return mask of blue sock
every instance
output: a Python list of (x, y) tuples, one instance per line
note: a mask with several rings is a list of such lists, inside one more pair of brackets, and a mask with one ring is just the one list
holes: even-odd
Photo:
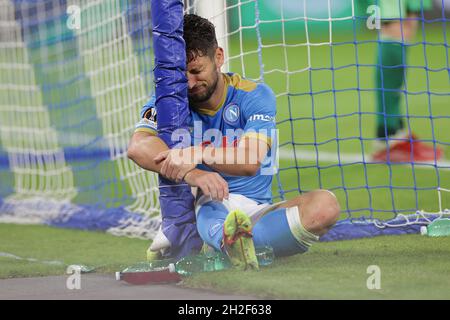
[(309, 248), (299, 243), (299, 242), (294, 236), (289, 225), (286, 213), (286, 208), (281, 208), (270, 212), (265, 215), (257, 222), (253, 228), (253, 238), (255, 247), (269, 246), (273, 248), (275, 256), (288, 256), (306, 252)]

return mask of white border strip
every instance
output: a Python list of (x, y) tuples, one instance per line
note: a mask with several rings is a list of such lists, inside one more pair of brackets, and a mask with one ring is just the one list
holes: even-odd
[[(366, 155), (358, 154), (340, 153), (338, 159), (338, 154), (336, 153), (321, 151), (317, 153), (304, 150), (297, 150), (295, 155), (298, 160), (313, 161), (333, 163), (339, 163), (343, 164), (354, 163), (369, 163), (373, 164), (378, 163), (370, 161), (370, 156)], [(280, 148), (279, 153), (280, 159), (286, 160), (290, 160), (294, 159), (294, 152), (292, 148)], [(415, 169), (435, 169), (435, 162), (421, 162), (419, 163), (415, 163)], [(450, 161), (438, 161), (436, 164), (437, 168), (441, 170), (450, 170)], [(409, 163), (404, 165), (410, 165)]]
[(4, 252), (0, 252), (0, 258), (7, 258), (17, 260), (25, 261), (43, 264), (50, 265), (61, 266), (65, 266), (66, 264), (60, 261), (44, 261), (33, 258), (25, 258), (21, 257), (8, 253)]

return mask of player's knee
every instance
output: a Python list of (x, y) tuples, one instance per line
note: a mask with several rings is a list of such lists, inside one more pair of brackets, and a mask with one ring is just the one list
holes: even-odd
[(315, 195), (317, 203), (317, 210), (316, 214), (319, 216), (319, 220), (325, 225), (329, 225), (335, 223), (339, 217), (340, 211), (340, 207), (337, 199), (335, 195), (331, 191), (325, 190), (315, 190), (316, 195)]
[(303, 222), (306, 229), (318, 235), (323, 235), (335, 224), (339, 217), (340, 213), (340, 206), (336, 197), (333, 193), (327, 190), (315, 190), (308, 194), (310, 198), (307, 204), (303, 209), (305, 211), (303, 215)]

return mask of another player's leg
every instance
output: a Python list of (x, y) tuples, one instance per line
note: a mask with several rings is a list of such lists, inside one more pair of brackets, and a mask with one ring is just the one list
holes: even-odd
[[(381, 38), (378, 44), (378, 53), (376, 74), (377, 92), (377, 140), (374, 145), (373, 159), (377, 161), (400, 162), (423, 161), (432, 161), (440, 159), (442, 155), (442, 150), (428, 146), (417, 140), (416, 136), (405, 129), (404, 116), (401, 110), (401, 98), (403, 94), (402, 88), (405, 81), (408, 46), (406, 44), (414, 38), (418, 23), (418, 12), (428, 9), (431, 5), (431, 1), (427, 0), (421, 2), (417, 0), (380, 0), (382, 23)], [(407, 14), (407, 10), (416, 12)]]

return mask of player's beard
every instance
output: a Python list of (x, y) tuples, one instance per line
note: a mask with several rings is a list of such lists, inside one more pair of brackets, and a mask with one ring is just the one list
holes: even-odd
[(204, 93), (200, 94), (192, 94), (192, 95), (188, 93), (188, 97), (189, 101), (190, 104), (194, 105), (208, 101), (214, 93), (217, 87), (219, 79), (219, 74), (215, 68), (215, 70), (213, 74), (214, 81), (211, 85), (206, 87), (206, 91)]

